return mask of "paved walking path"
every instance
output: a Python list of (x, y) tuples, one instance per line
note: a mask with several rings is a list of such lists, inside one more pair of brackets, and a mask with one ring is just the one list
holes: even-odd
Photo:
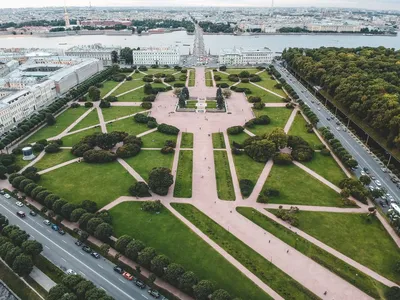
[[(223, 134), (225, 144), (226, 148), (227, 155), (230, 171), (231, 176), (235, 194), (235, 199), (236, 201), (241, 200), (243, 200), (239, 185), (239, 181), (236, 170), (233, 157), (228, 135), (226, 131), (224, 131)], [(225, 149), (221, 149), (224, 150), (226, 150)]]
[(113, 102), (112, 104), (111, 102), (111, 107), (116, 106), (141, 106), (142, 102)]
[(214, 73), (212, 69), (211, 72), (211, 78), (213, 86), (214, 87), (216, 87), (216, 82), (214, 78)]
[(297, 107), (292, 111), (292, 112), (284, 128), (284, 131), (287, 135), (292, 125), (299, 110)]
[(259, 88), (272, 94), (280, 98), (285, 99), (285, 97), (284, 97), (279, 94), (272, 91), (257, 84), (253, 82), (249, 82), (253, 85)]
[(39, 172), (37, 173), (41, 175), (52, 171), (63, 167), (73, 163), (75, 163), (81, 160), (83, 158), (77, 158), (70, 160), (49, 168), (44, 170), (39, 171)]
[(131, 176), (135, 178), (138, 182), (146, 182), (141, 176), (141, 175), (134, 170), (126, 161), (120, 158), (118, 158), (117, 161), (128, 171)]
[[(125, 79), (121, 82), (115, 87), (110, 91), (103, 97), (101, 98), (103, 99), (107, 98), (109, 96), (122, 85), (126, 82), (126, 79)], [(132, 73), (127, 76), (132, 76), (135, 72), (134, 70)]]
[(99, 107), (97, 107), (98, 118), (99, 118), (101, 128), (102, 132), (103, 133), (107, 133), (107, 130), (104, 118), (102, 111), (103, 110)]
[(57, 285), (57, 284), (44, 273), (39, 269), (35, 266), (34, 266), (29, 276), (33, 279), (48, 292), (51, 288)]
[(92, 107), (83, 114), (76, 120), (70, 125), (60, 134), (57, 137), (56, 135), (56, 139), (61, 137), (65, 135), (65, 133), (67, 133), (72, 129), (87, 116), (96, 108), (94, 107)]
[(122, 93), (116, 96), (117, 97), (124, 96), (122, 95), (128, 94), (134, 91), (144, 87), (144, 85), (137, 87)]

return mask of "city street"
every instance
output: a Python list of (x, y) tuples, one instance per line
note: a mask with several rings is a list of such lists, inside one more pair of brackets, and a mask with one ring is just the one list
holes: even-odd
[[(98, 260), (82, 250), (82, 248), (74, 244), (76, 240), (68, 234), (62, 235), (43, 224), (44, 219), (40, 215), (34, 216), (29, 215), (29, 208), (25, 206), (21, 208), (15, 205), (16, 200), (12, 198), (7, 199), (2, 195), (0, 195), (0, 212), (7, 217), (11, 225), (18, 225), (21, 229), (26, 231), (31, 237), (39, 242), (43, 245), (43, 250), (42, 255), (59, 267), (64, 270), (71, 269), (85, 278), (91, 281), (99, 287), (105, 290), (111, 296), (116, 299), (128, 299), (135, 300), (148, 299), (153, 298), (147, 293), (147, 288), (142, 290), (137, 287), (134, 283), (127, 280), (113, 270), (114, 264), (101, 257)], [(26, 218), (21, 218), (16, 215), (16, 211), (25, 211)]]
[[(389, 195), (393, 196), (398, 203), (400, 202), (398, 187), (391, 180), (390, 175), (381, 170), (386, 167), (377, 158), (373, 157), (367, 147), (336, 118), (333, 118), (334, 115), (309, 91), (291, 74), (279, 64), (275, 62), (274, 66), (280, 73), (285, 80), (290, 84), (299, 96), (311, 109), (318, 117), (319, 119), (318, 127), (329, 127), (331, 131), (335, 136), (355, 159), (359, 162), (359, 166), (355, 172), (357, 177), (361, 176), (361, 171), (366, 167), (369, 171), (371, 176), (375, 176), (382, 184), (381, 188), (385, 189)], [(385, 212), (390, 207), (385, 203), (383, 208)], [(370, 185), (375, 188), (377, 188), (377, 186), (373, 180)], [(330, 117), (330, 121), (326, 119)]]

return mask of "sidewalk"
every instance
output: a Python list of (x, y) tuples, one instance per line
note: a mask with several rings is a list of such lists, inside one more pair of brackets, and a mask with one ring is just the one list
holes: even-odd
[(35, 266), (34, 265), (32, 272), (28, 275), (33, 279), (40, 285), (48, 292), (51, 288), (57, 285), (53, 280), (52, 280), (45, 274)]

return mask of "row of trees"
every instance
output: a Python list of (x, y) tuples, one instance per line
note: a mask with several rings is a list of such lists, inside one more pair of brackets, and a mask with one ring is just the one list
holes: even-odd
[(133, 20), (131, 25), (137, 27), (137, 33), (139, 34), (144, 30), (146, 31), (150, 29), (160, 28), (164, 28), (168, 29), (172, 28), (174, 29), (181, 28), (185, 28), (187, 32), (194, 32), (195, 28), (195, 27), (192, 21), (188, 19), (184, 18), (180, 19), (182, 20), (162, 19), (155, 19), (137, 20)]

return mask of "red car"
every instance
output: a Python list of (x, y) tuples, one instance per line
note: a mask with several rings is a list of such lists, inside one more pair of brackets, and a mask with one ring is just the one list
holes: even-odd
[(131, 275), (131, 274), (127, 272), (123, 272), (122, 276), (126, 279), (130, 281), (134, 280), (133, 279), (133, 275)]

